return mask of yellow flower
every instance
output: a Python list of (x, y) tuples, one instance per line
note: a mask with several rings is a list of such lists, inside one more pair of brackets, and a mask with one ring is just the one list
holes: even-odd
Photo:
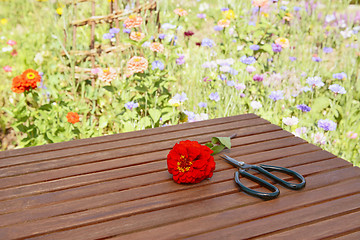
[(225, 17), (225, 18), (230, 20), (235, 18), (235, 15), (233, 10), (229, 9), (229, 10), (223, 12), (223, 14)]
[(1, 24), (3, 24), (3, 25), (7, 24), (8, 20), (5, 18), (4, 18), (0, 20)]
[(62, 15), (63, 13), (63, 9), (60, 7), (56, 9), (56, 11), (58, 15)]
[(269, 14), (264, 12), (261, 12), (261, 15), (265, 17), (269, 17)]

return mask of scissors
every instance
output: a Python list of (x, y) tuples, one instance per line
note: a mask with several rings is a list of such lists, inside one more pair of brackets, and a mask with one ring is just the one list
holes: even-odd
[[(286, 168), (261, 164), (260, 166), (246, 164), (246, 163), (241, 161), (237, 161), (234, 159), (224, 154), (224, 156), (220, 156), (229, 162), (236, 167), (238, 167), (238, 171), (235, 172), (235, 182), (239, 185), (240, 189), (249, 194), (260, 198), (264, 200), (270, 200), (276, 198), (280, 193), (279, 189), (275, 186), (266, 181), (251, 174), (246, 171), (252, 169), (262, 174), (280, 184), (289, 189), (298, 190), (304, 188), (306, 183), (305, 179), (303, 176), (296, 172)], [(249, 188), (244, 185), (240, 182), (239, 174), (242, 176), (260, 184), (262, 186), (270, 190), (270, 193), (256, 191)], [(297, 184), (285, 181), (270, 173), (269, 171), (276, 171), (280, 172), (285, 173), (294, 177), (302, 182)]]

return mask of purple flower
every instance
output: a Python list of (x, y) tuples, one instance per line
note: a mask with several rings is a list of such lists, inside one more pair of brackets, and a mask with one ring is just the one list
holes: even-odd
[(185, 110), (184, 112), (188, 117), (188, 122), (190, 122), (194, 121), (196, 116), (194, 112), (189, 111)]
[(103, 33), (103, 38), (106, 39), (110, 39), (114, 37), (115, 37), (115, 35), (111, 33), (105, 33), (104, 35)]
[(312, 109), (310, 107), (304, 104), (300, 104), (300, 105), (295, 106), (298, 107), (296, 108), (302, 111), (303, 112), (308, 112)]
[(114, 34), (116, 34), (120, 32), (120, 29), (116, 28), (111, 28), (109, 31), (109, 33)]
[(272, 48), (273, 52), (278, 53), (282, 51), (282, 46), (278, 44), (274, 43), (272, 43)]
[(343, 72), (339, 73), (337, 73), (333, 74), (333, 78), (341, 80), (343, 80), (347, 78), (347, 74)]
[(333, 52), (333, 48), (329, 47), (324, 47), (323, 50), (324, 53), (332, 53)]
[(164, 63), (162, 61), (156, 60), (157, 61), (153, 61), (152, 64), (152, 70), (158, 69), (160, 70), (164, 70)]
[(207, 47), (211, 47), (210, 48), (214, 46), (215, 46), (215, 42), (213, 40), (206, 38), (204, 38), (201, 43), (201, 46)]
[(197, 17), (201, 19), (205, 19), (206, 18), (206, 14), (202, 13), (198, 13), (200, 14), (197, 14)]
[(231, 87), (234, 86), (235, 86), (235, 82), (233, 81), (227, 81), (227, 85)]
[(125, 103), (125, 108), (129, 109), (130, 110), (131, 110), (138, 107), (139, 105), (139, 104), (132, 101), (131, 102)]
[(176, 25), (173, 25), (169, 23), (163, 23), (161, 26), (162, 29), (172, 29), (176, 28)]
[(184, 60), (185, 56), (186, 55), (180, 54), (177, 55), (180, 56), (176, 59), (176, 63), (177, 65), (181, 65), (185, 63), (185, 58)]
[(316, 77), (311, 77), (307, 78), (306, 82), (311, 86), (309, 87), (316, 87), (314, 86), (320, 87), (324, 86), (324, 82), (323, 84), (321, 77), (315, 76)]
[(217, 63), (214, 61), (209, 61), (211, 62), (206, 62), (202, 64), (202, 67), (205, 68), (217, 68)]
[(251, 67), (250, 65), (246, 67), (246, 71), (249, 73), (251, 73), (257, 70), (256, 69), (256, 68), (252, 66)]
[(259, 74), (255, 74), (253, 77), (253, 80), (259, 82), (263, 81), (263, 76)]
[(318, 126), (319, 127), (325, 130), (326, 131), (332, 131), (336, 130), (337, 124), (334, 122), (328, 119), (323, 120), (322, 118), (321, 120), (319, 120), (317, 124)]
[(249, 20), (248, 25), (252, 26), (256, 26), (256, 23), (252, 21), (250, 21)]
[(312, 59), (314, 62), (320, 62), (323, 60), (319, 57), (313, 56)]
[(160, 34), (159, 34), (158, 38), (162, 40), (166, 37), (166, 34), (162, 34), (164, 33)]
[(294, 5), (294, 9), (293, 7), (294, 11), (296, 11), (297, 12), (301, 10), (301, 7), (295, 6)]
[(207, 103), (203, 102), (201, 102), (197, 105), (201, 108), (206, 108), (207, 107)]
[(232, 75), (238, 75), (239, 72), (236, 70), (232, 68), (231, 67), (229, 73)]
[(258, 51), (260, 48), (260, 46), (255, 44), (253, 46), (252, 44), (249, 48), (254, 51)]
[(285, 6), (281, 6), (280, 9), (284, 11), (288, 10), (287, 9), (287, 7)]
[(215, 27), (214, 25), (214, 30), (217, 31), (222, 31), (224, 28), (222, 26), (216, 25)]
[(131, 29), (128, 29), (124, 28), (123, 31), (123, 33), (130, 34), (131, 33)]
[(279, 90), (277, 91), (272, 91), (270, 95), (269, 94), (269, 98), (273, 100), (274, 101), (280, 100), (284, 98), (283, 93), (283, 91)]
[(256, 61), (255, 57), (252, 56), (248, 57), (244, 55), (244, 57), (243, 55), (240, 59), (241, 62), (245, 64), (250, 65), (256, 62)]
[(345, 94), (346, 92), (345, 88), (341, 86), (338, 84), (333, 84), (329, 86), (329, 89), (336, 94)]
[(294, 61), (298, 59), (295, 57), (290, 56), (289, 59), (289, 60), (293, 62)]
[(221, 8), (221, 11), (228, 11), (230, 9), (228, 8)]
[(228, 79), (227, 78), (225, 74), (221, 74), (217, 76), (220, 80), (224, 81)]
[(211, 93), (209, 96), (210, 100), (215, 100), (213, 101), (218, 102), (220, 100), (220, 96), (219, 96), (218, 92), (214, 92), (216, 93)]

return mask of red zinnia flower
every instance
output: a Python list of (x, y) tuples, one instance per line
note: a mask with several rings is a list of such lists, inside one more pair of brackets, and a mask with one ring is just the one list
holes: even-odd
[(74, 124), (78, 122), (79, 122), (79, 117), (78, 113), (74, 112), (68, 112), (66, 117), (68, 122)]
[[(22, 77), (24, 82), (23, 83), (26, 88), (29, 88), (36, 89), (37, 87), (37, 83), (41, 81), (41, 77), (38, 72), (32, 69), (28, 69), (23, 72)], [(25, 89), (27, 90), (29, 89)]]
[(212, 155), (213, 151), (206, 146), (201, 145), (195, 141), (186, 140), (176, 144), (173, 148), (169, 153), (167, 157), (167, 164), (169, 173), (173, 175), (174, 181), (178, 183), (198, 183), (207, 178), (211, 178), (213, 174), (215, 167), (215, 163), (214, 159)]
[(22, 93), (26, 90), (24, 86), (23, 85), (23, 79), (21, 75), (17, 76), (13, 78), (12, 86), (11, 90), (16, 93)]

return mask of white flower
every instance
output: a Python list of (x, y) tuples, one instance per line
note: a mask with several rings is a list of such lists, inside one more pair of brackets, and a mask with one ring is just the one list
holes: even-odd
[(199, 113), (201, 114), (196, 114), (195, 117), (194, 121), (199, 121), (208, 120), (209, 118), (208, 114), (204, 113)]
[(210, 7), (208, 3), (201, 3), (199, 6), (199, 11), (202, 12), (203, 12), (209, 9), (209, 7)]
[(328, 15), (325, 17), (325, 21), (328, 23), (329, 23), (336, 20), (336, 19), (335, 15), (331, 14), (333, 15)]
[(36, 64), (41, 65), (42, 64), (44, 59), (42, 53), (40, 53), (40, 52), (36, 54), (34, 59), (35, 63), (38, 63)]
[(13, 50), (14, 49), (10, 46), (7, 46), (2, 48), (2, 52), (9, 52)]
[(295, 129), (295, 132), (292, 132), (296, 137), (300, 137), (301, 135), (306, 134), (308, 129), (305, 127), (302, 127)]
[(258, 109), (262, 107), (262, 104), (258, 101), (252, 101), (250, 104), (253, 109)]
[(241, 45), (237, 46), (237, 51), (242, 51), (244, 49), (244, 45)]
[(298, 118), (297, 119), (294, 115), (293, 117), (290, 118), (290, 117), (283, 118), (282, 122), (286, 125), (290, 126), (297, 125), (299, 121)]
[(219, 70), (222, 72), (230, 72), (231, 68), (230, 66), (226, 65), (222, 66), (221, 66)]
[(315, 144), (322, 144), (322, 145), (326, 143), (326, 139), (325, 135), (321, 132), (317, 132), (319, 133), (313, 134), (311, 136)]
[(340, 31), (340, 33), (344, 39), (350, 38), (353, 34), (353, 31), (351, 29), (347, 28), (346, 30), (342, 31)]

